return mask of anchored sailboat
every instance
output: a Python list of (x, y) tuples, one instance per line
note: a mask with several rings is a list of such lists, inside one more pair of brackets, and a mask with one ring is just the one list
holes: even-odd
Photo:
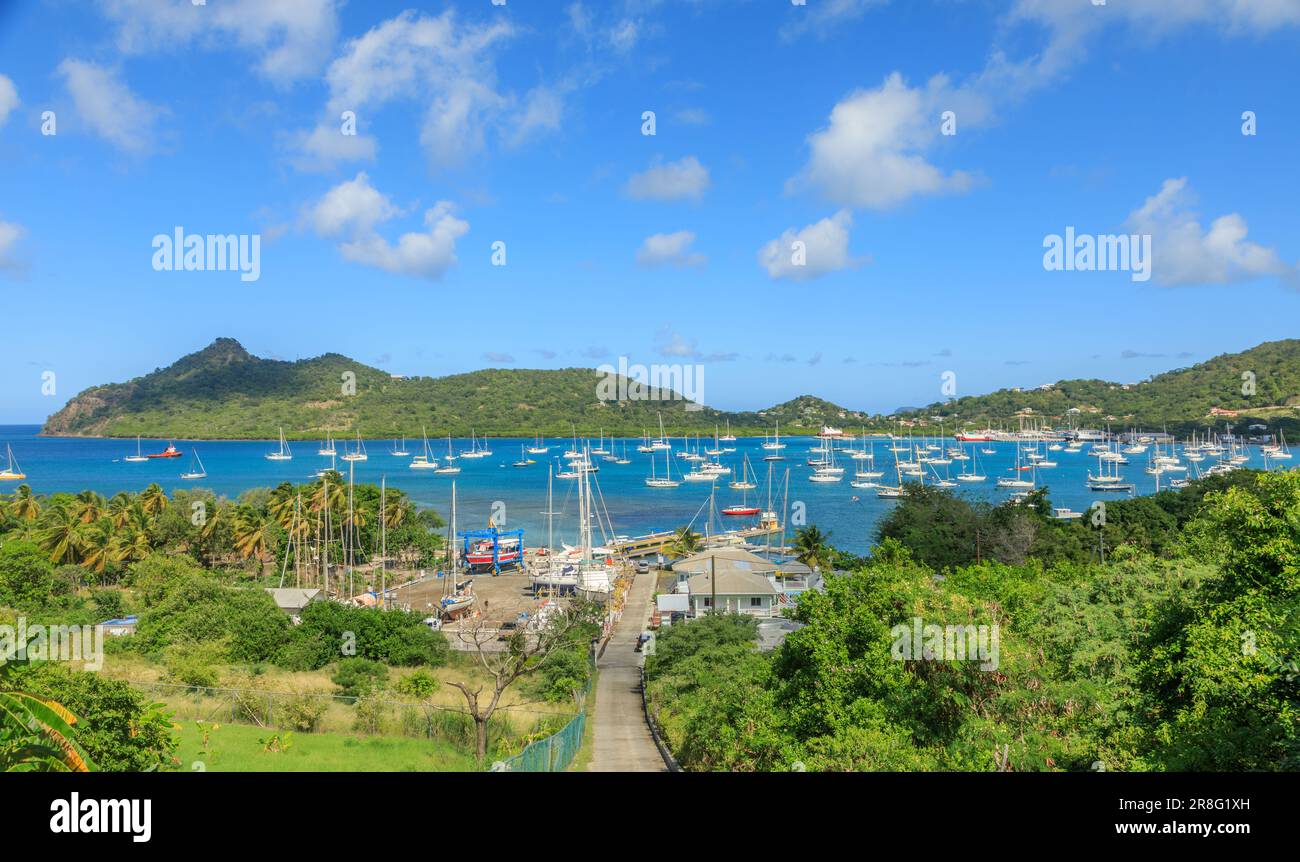
[(206, 471), (199, 456), (196, 447), (193, 451), (193, 462), (189, 471), (180, 475), (180, 478), (184, 480), (194, 480), (206, 478)]
[(142, 454), (140, 435), (137, 435), (137, 451), (135, 455), (128, 455), (123, 460), (130, 463), (136, 463), (147, 462), (149, 459)]
[(275, 461), (287, 461), (292, 460), (292, 454), (289, 448), (281, 427), (279, 430), (279, 439), (280, 445), (278, 451), (269, 453), (264, 456), (266, 460)]
[(7, 465), (4, 470), (0, 470), (0, 481), (15, 481), (25, 479), (26, 476), (18, 465), (14, 457), (11, 447), (6, 443), (7, 459)]

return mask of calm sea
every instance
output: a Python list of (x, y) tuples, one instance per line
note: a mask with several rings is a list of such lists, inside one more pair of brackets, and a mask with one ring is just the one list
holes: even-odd
[[(135, 453), (135, 440), (38, 437), (39, 426), (0, 426), (0, 445), (8, 443), (35, 493), (97, 491), (107, 496), (123, 491), (138, 491), (154, 481), (170, 493), (181, 488), (204, 488), (233, 499), (247, 489), (312, 481), (316, 470), (328, 465), (330, 459), (317, 455), (317, 442), (290, 443), (295, 457), (287, 462), (268, 461), (263, 456), (278, 447), (275, 441), (206, 442), (174, 441), (184, 457), (128, 464), (121, 458)], [(485, 526), (494, 512), (511, 529), (524, 528), (529, 545), (546, 543), (547, 466), (571, 446), (571, 440), (548, 440), (550, 456), (535, 455), (536, 464), (521, 469), (511, 466), (532, 439), (492, 438), (490, 458), (457, 460), (462, 471), (456, 478), (459, 527)], [(833, 544), (857, 554), (869, 550), (875, 525), (894, 502), (877, 498), (874, 490), (852, 488), (849, 483), (857, 462), (840, 457), (846, 476), (840, 484), (810, 483), (811, 468), (805, 465), (816, 439), (788, 438), (784, 461), (774, 464), (773, 505), (804, 510), (807, 522), (831, 533)], [(600, 468), (595, 481), (615, 534), (630, 536), (679, 527), (693, 520), (701, 530), (710, 492), (708, 483), (683, 483), (675, 489), (646, 488), (650, 455), (634, 451), (640, 440), (627, 441), (628, 466), (593, 458)], [(452, 478), (408, 469), (410, 459), (391, 456), (394, 440), (368, 440), (369, 461), (336, 464), (345, 478), (351, 465), (357, 482), (377, 483), (385, 476), (389, 485), (407, 493), (418, 506), (433, 508), (447, 516)], [(1087, 473), (1098, 465), (1084, 453), (1048, 452), (1058, 467), (1039, 471), (1039, 483), (1048, 487), (1054, 504), (1084, 511), (1095, 499), (1113, 499), (1122, 495), (1092, 493), (1085, 485)], [(1002, 500), (1012, 492), (994, 487), (995, 478), (1010, 475), (1016, 457), (1013, 443), (967, 444), (967, 450), (993, 448), (995, 455), (978, 454), (980, 472), (989, 477), (987, 483), (960, 486), (955, 492), (977, 499)], [(767, 503), (767, 468), (758, 439), (741, 439), (720, 459), (738, 474), (744, 454), (748, 454), (760, 489), (748, 492), (750, 502)], [(576, 541), (577, 504), (573, 481), (554, 480), (555, 541)], [(1142, 495), (1155, 491), (1155, 478), (1145, 473), (1147, 455), (1133, 455), (1120, 472)], [(887, 473), (881, 482), (893, 482), (893, 456), (887, 441), (875, 441), (876, 466)], [(725, 475), (716, 486), (717, 508), (742, 501), (743, 492), (729, 489)], [(196, 449), (209, 476), (193, 482), (180, 479)], [(163, 451), (169, 440), (142, 440), (144, 453)], [(430, 441), (434, 456), (446, 455), (447, 439)], [(468, 439), (452, 439), (452, 449), (458, 453), (471, 448)], [(673, 454), (673, 476), (678, 479), (686, 463)], [(1252, 447), (1250, 467), (1264, 467), (1258, 448)], [(406, 440), (407, 451), (420, 452), (420, 441)], [(962, 468), (962, 461), (945, 468), (955, 477)], [(658, 452), (655, 469), (662, 475), (664, 457)], [(729, 526), (739, 526), (748, 519), (725, 518)], [(789, 472), (788, 499), (785, 490), (786, 468)], [(623, 440), (612, 447), (622, 455)], [(347, 441), (338, 441), (340, 455)], [(1167, 488), (1168, 473), (1160, 479)]]

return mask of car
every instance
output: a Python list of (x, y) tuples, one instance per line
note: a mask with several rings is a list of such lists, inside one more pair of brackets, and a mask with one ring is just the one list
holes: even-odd
[(638, 574), (645, 574), (649, 572), (649, 564), (643, 560), (635, 562), (635, 572)]

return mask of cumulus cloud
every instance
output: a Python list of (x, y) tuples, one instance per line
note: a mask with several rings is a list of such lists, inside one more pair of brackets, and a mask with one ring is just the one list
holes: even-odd
[(688, 156), (676, 161), (664, 163), (657, 158), (647, 170), (633, 175), (627, 183), (626, 193), (634, 199), (663, 201), (700, 200), (710, 185), (709, 171), (693, 156)]
[(893, 73), (879, 87), (854, 92), (834, 106), (827, 126), (809, 136), (810, 159), (801, 172), (787, 183), (788, 192), (813, 190), (826, 199), (843, 206), (886, 209), (917, 195), (963, 192), (972, 186), (972, 176), (960, 171), (946, 173), (926, 160), (925, 152), (940, 134), (939, 117), (955, 100), (946, 78), (936, 77), (924, 88), (909, 87), (898, 73)]
[(379, 233), (377, 226), (402, 214), (402, 210), (371, 185), (366, 174), (362, 171), (354, 179), (341, 183), (328, 191), (306, 216), (314, 230), (321, 236), (338, 241), (339, 251), (345, 259), (398, 274), (437, 279), (456, 263), (455, 243), (469, 231), (469, 224), (451, 215), (454, 208), (450, 202), (440, 201), (424, 213), (425, 231), (403, 233), (393, 245)]
[(646, 239), (637, 253), (637, 263), (643, 267), (652, 268), (665, 266), (688, 267), (701, 267), (707, 262), (707, 256), (691, 250), (696, 237), (695, 233), (688, 231), (679, 231), (669, 234), (655, 234)]
[(141, 154), (154, 149), (157, 143), (156, 122), (166, 111), (136, 96), (121, 78), (119, 71), (69, 57), (58, 66), (57, 71), (70, 95), (77, 115), (90, 131), (126, 152)]
[(117, 26), (116, 44), (124, 53), (137, 54), (160, 50), (177, 50), (194, 46), (205, 48), (237, 48), (258, 54), (256, 69), (263, 77), (277, 84), (288, 84), (315, 74), (327, 60), (338, 33), (338, 0), (231, 0), (203, 5), (159, 0), (104, 0), (101, 7), (106, 17)]
[(1296, 278), (1300, 271), (1282, 261), (1275, 249), (1247, 240), (1248, 228), (1245, 218), (1235, 212), (1214, 219), (1207, 230), (1203, 229), (1193, 208), (1194, 198), (1185, 178), (1166, 179), (1159, 192), (1145, 200), (1142, 206), (1129, 215), (1126, 226), (1132, 233), (1151, 236), (1152, 259), (1151, 270), (1155, 282), (1168, 286), (1225, 284), (1272, 276)]
[[(522, 97), (500, 89), (496, 67), (496, 51), (517, 33), (506, 17), (479, 24), (460, 23), (453, 9), (434, 17), (407, 10), (349, 41), (325, 73), (329, 94), (321, 126), (328, 135), (337, 133), (337, 117), (344, 111), (354, 111), (360, 120), (372, 117), (388, 104), (403, 102), (418, 105), (421, 113), (419, 138), (432, 166), (439, 169), (460, 165), (485, 147), (490, 133), (509, 146), (517, 145), (532, 136), (558, 130), (564, 111), (564, 99), (572, 85), (566, 82), (533, 86)], [(306, 164), (311, 165), (333, 158), (337, 161), (368, 156), (358, 145), (313, 153), (309, 145), (319, 139), (314, 131), (298, 136)]]
[(842, 210), (831, 216), (797, 230), (790, 228), (761, 248), (758, 254), (758, 261), (766, 270), (770, 278), (804, 281), (855, 266), (860, 262), (851, 257), (848, 248), (853, 215), (847, 210)]
[(4, 125), (9, 115), (20, 103), (16, 87), (10, 78), (0, 73), (0, 128)]

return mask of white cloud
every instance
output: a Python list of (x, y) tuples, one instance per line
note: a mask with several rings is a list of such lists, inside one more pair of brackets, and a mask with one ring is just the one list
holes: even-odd
[(901, 203), (916, 195), (963, 192), (970, 188), (973, 179), (961, 171), (947, 174), (927, 161), (923, 153), (939, 135), (941, 113), (953, 101), (946, 77), (935, 77), (924, 89), (909, 87), (898, 73), (893, 73), (877, 89), (856, 91), (833, 108), (828, 126), (809, 137), (810, 159), (801, 172), (787, 183), (787, 191), (814, 190), (826, 199), (843, 206), (885, 209)]
[(615, 50), (624, 53), (631, 51), (636, 46), (639, 36), (639, 23), (630, 19), (624, 19), (612, 28), (608, 34), (611, 45)]
[(691, 250), (696, 237), (695, 233), (688, 231), (680, 231), (669, 234), (658, 234), (648, 237), (637, 252), (637, 263), (643, 267), (652, 268), (671, 265), (678, 267), (702, 267), (707, 261), (707, 256)]
[(338, 34), (338, 0), (224, 0), (199, 6), (185, 0), (104, 0), (102, 7), (106, 16), (117, 25), (117, 44), (124, 53), (137, 54), (159, 50), (175, 50), (195, 45), (206, 48), (223, 48), (231, 45), (258, 53), (257, 72), (277, 84), (288, 84), (315, 74), (325, 62)]
[(372, 185), (363, 171), (352, 180), (341, 183), (326, 193), (307, 215), (310, 224), (321, 236), (337, 240), (339, 251), (345, 259), (399, 274), (437, 279), (456, 263), (455, 242), (469, 231), (469, 224), (453, 216), (453, 204), (441, 200), (423, 214), (426, 231), (401, 234), (394, 246), (377, 231), (379, 225), (404, 213)]
[(687, 200), (700, 200), (710, 185), (710, 174), (695, 156), (687, 156), (675, 162), (664, 163), (657, 158), (646, 171), (632, 175), (627, 184), (627, 192), (633, 199), (666, 201)]
[(767, 243), (758, 253), (758, 261), (766, 270), (770, 278), (805, 281), (858, 265), (859, 261), (850, 256), (848, 248), (853, 215), (847, 210), (841, 210), (834, 215), (809, 225), (796, 232), (793, 228), (788, 229), (778, 238)]
[(15, 247), (24, 234), (24, 229), (19, 225), (10, 222), (0, 221), (0, 271), (9, 270), (18, 270), (22, 268), (20, 263), (14, 255)]
[(819, 36), (825, 36), (837, 28), (863, 16), (869, 8), (887, 3), (889, 0), (821, 0), (821, 2), (799, 6), (792, 6), (789, 13), (794, 19), (781, 28), (781, 35), (787, 39), (793, 39), (806, 33), (811, 32)]
[(0, 73), (0, 128), (4, 125), (9, 115), (20, 103), (16, 87), (10, 78)]
[[(433, 167), (444, 168), (459, 165), (484, 148), (490, 131), (508, 145), (517, 145), (533, 135), (559, 129), (568, 85), (536, 85), (521, 98), (498, 87), (495, 52), (517, 32), (507, 19), (499, 18), (484, 24), (460, 24), (452, 9), (433, 18), (408, 10), (349, 41), (327, 70), (325, 77), (329, 92), (323, 129), (330, 131), (342, 111), (355, 111), (359, 122), (370, 119), (391, 102), (413, 102), (421, 107), (420, 140)], [(317, 132), (297, 136), (306, 166), (369, 157), (370, 150), (332, 146), (312, 151)]]
[(77, 114), (91, 131), (124, 151), (139, 154), (152, 150), (156, 143), (156, 122), (165, 110), (136, 96), (121, 79), (118, 71), (69, 57), (63, 61), (57, 69), (71, 97)]
[(1151, 274), (1157, 283), (1170, 286), (1225, 284), (1272, 276), (1295, 278), (1300, 275), (1300, 268), (1287, 266), (1275, 250), (1247, 240), (1248, 227), (1244, 218), (1236, 213), (1220, 216), (1211, 223), (1208, 232), (1203, 230), (1192, 207), (1195, 199), (1184, 178), (1166, 179), (1159, 192), (1145, 200), (1142, 206), (1129, 215), (1126, 225), (1134, 234), (1151, 235)]
[(378, 142), (372, 137), (359, 134), (346, 135), (342, 133), (342, 119), (333, 125), (323, 123), (308, 131), (302, 131), (292, 135), (290, 148), (295, 153), (290, 162), (301, 171), (327, 171), (340, 163), (354, 161), (374, 161)]

